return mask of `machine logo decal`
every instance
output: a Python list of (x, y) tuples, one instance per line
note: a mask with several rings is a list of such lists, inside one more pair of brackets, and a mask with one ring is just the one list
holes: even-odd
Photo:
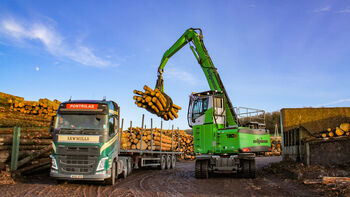
[(258, 143), (256, 144), (264, 143), (268, 143), (268, 140), (263, 140), (262, 138), (258, 138), (254, 140), (253, 139), (253, 143)]

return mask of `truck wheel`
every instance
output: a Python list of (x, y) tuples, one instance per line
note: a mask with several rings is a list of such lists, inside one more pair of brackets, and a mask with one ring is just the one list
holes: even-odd
[(160, 169), (163, 170), (166, 168), (166, 160), (165, 156), (161, 156), (160, 163)]
[(111, 173), (111, 177), (106, 179), (105, 182), (107, 185), (114, 185), (116, 181), (116, 163), (114, 160), (112, 163)]
[(241, 164), (241, 168), (242, 168), (241, 174), (243, 178), (249, 178), (250, 174), (249, 160), (243, 159), (241, 159), (240, 164)]
[(124, 167), (123, 172), (123, 178), (125, 179), (127, 177), (128, 173), (128, 160)]
[(57, 179), (56, 178), (56, 183), (59, 184), (64, 184), (66, 181), (65, 180)]
[(195, 178), (202, 178), (201, 167), (202, 167), (201, 162), (202, 164), (201, 160), (196, 160), (195, 163)]
[(128, 163), (127, 167), (128, 165), (128, 175), (130, 175), (131, 174), (133, 169), (132, 168), (132, 160), (130, 160), (132, 159), (128, 160), (127, 165)]
[(166, 165), (166, 169), (170, 169), (171, 167), (171, 161), (172, 163), (171, 155), (169, 155), (165, 158), (167, 158)]
[(249, 177), (252, 178), (256, 178), (256, 168), (255, 159), (253, 160), (249, 160)]
[(176, 155), (172, 155), (171, 159), (172, 161), (171, 168), (175, 168), (176, 164)]
[(209, 163), (208, 165), (208, 160), (204, 160), (201, 162), (202, 170), (201, 168), (202, 178), (208, 179), (209, 177), (208, 167)]

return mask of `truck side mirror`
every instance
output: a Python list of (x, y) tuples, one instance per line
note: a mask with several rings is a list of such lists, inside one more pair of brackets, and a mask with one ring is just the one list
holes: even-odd
[(56, 116), (57, 115), (53, 116), (52, 115), (50, 124), (49, 129), (49, 133), (52, 134), (54, 130), (54, 124)]

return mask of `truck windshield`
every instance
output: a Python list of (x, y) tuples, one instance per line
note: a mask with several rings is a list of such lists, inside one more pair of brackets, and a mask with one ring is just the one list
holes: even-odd
[(64, 115), (60, 114), (56, 116), (58, 117), (57, 118), (55, 126), (56, 129), (66, 129), (75, 130), (73, 129), (82, 130), (86, 129), (89, 130), (105, 130), (107, 127), (107, 119), (106, 115), (74, 115), (68, 114), (70, 115)]

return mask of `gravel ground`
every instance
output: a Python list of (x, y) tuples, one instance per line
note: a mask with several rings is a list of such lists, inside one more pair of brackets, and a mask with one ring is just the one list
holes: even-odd
[(320, 196), (320, 194), (310, 188), (287, 179), (282, 179), (272, 174), (262, 172), (261, 168), (273, 162), (279, 162), (282, 157), (257, 157), (256, 163), (258, 170), (257, 179), (244, 179), (229, 175), (218, 174), (208, 179), (196, 179), (194, 176), (194, 161), (186, 161), (178, 162), (175, 169), (161, 171), (154, 169), (150, 169), (134, 170), (132, 174), (125, 179), (120, 178), (115, 186), (106, 186), (98, 182), (68, 182), (61, 184), (57, 184), (55, 180), (49, 177), (47, 173), (24, 178), (13, 185), (0, 185), (0, 196), (72, 196), (155, 196)]

